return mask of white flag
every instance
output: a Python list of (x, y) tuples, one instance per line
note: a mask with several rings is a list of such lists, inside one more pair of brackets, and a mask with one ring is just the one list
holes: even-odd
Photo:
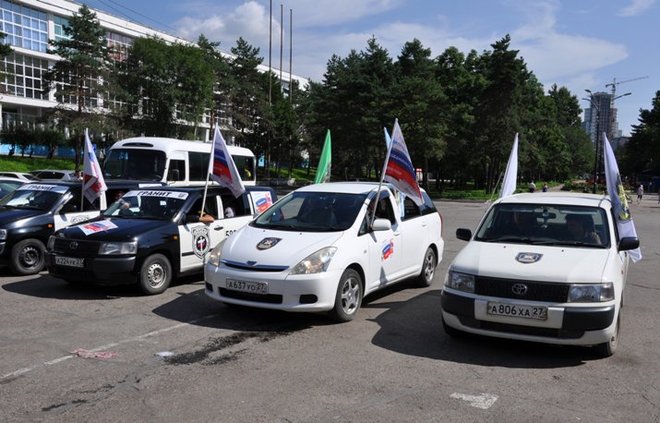
[(83, 193), (89, 202), (93, 202), (103, 194), (107, 189), (107, 187), (92, 145), (88, 135), (88, 130), (85, 129), (84, 161), (83, 162)]
[[(605, 133), (603, 133), (604, 162), (607, 190), (611, 200), (618, 231), (620, 237), (637, 237), (635, 226), (630, 211), (615, 157)], [(629, 255), (632, 261), (636, 262), (642, 259), (641, 249), (637, 249), (629, 251)]]
[(516, 133), (513, 145), (507, 165), (500, 194), (500, 198), (505, 197), (511, 195), (515, 192), (517, 183), (518, 154), (518, 133)]

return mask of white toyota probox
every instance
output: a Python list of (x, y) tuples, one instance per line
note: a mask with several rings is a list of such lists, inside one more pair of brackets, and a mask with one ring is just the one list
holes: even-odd
[(509, 196), (494, 202), (483, 218), (474, 236), (469, 229), (457, 229), (457, 238), (470, 241), (449, 266), (441, 298), (443, 326), (451, 337), (466, 332), (483, 335), (547, 343), (594, 346), (600, 355), (609, 356), (616, 350), (629, 257), (627, 252), (640, 246), (637, 238), (620, 238), (614, 221), (609, 196), (567, 193), (533, 193)]
[(290, 311), (329, 311), (337, 321), (347, 321), (354, 318), (364, 295), (406, 278), (417, 277), (420, 284), (426, 286), (431, 284), (437, 264), (442, 258), (444, 242), (441, 236), (442, 220), (430, 198), (423, 192), (424, 204), (418, 207), (409, 197), (397, 195), (385, 184), (381, 189), (373, 224), (368, 224), (378, 185), (374, 183), (327, 183), (304, 187), (287, 195), (252, 222), (218, 245), (212, 252), (205, 267), (206, 294), (212, 298), (228, 303)]

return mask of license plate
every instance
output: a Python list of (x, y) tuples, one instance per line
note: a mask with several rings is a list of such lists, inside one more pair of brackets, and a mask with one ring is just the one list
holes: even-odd
[(487, 314), (492, 315), (501, 316), (522, 318), (538, 320), (547, 320), (547, 307), (501, 303), (497, 302), (487, 302)]
[(246, 281), (227, 279), (226, 282), (226, 288), (233, 290), (257, 294), (268, 294), (268, 284), (264, 282)]
[(83, 268), (84, 266), (84, 259), (82, 258), (77, 258), (61, 256), (55, 256), (55, 264), (59, 265), (72, 267)]

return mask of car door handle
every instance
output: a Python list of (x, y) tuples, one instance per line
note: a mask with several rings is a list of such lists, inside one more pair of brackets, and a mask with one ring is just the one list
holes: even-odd
[(399, 236), (400, 234), (400, 232), (398, 231), (396, 231), (394, 232), (393, 233), (394, 236)]
[(214, 228), (215, 231), (219, 231), (225, 228), (222, 226), (217, 226), (215, 227)]

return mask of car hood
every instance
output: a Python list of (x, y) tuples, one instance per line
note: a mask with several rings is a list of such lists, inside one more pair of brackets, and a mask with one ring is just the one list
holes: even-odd
[[(490, 277), (524, 279), (532, 281), (562, 282), (573, 283), (592, 283), (601, 281), (610, 252), (606, 249), (581, 248), (548, 246), (490, 243), (472, 241), (457, 255), (450, 268), (455, 271)], [(528, 263), (520, 262), (517, 257), (521, 260)]]
[[(252, 262), (250, 265), (263, 266), (292, 267), (306, 257), (322, 248), (335, 244), (342, 236), (344, 232), (305, 232), (272, 230), (246, 226), (227, 239), (222, 251), (222, 259), (238, 263)], [(275, 244), (268, 248), (262, 249), (267, 238), (273, 239)]]
[[(71, 226), (59, 231), (60, 234), (69, 239), (77, 239), (107, 241), (129, 241), (144, 233), (167, 225), (170, 221), (137, 219), (117, 219), (97, 218), (79, 225)], [(101, 221), (106, 221), (111, 223), (117, 227), (109, 229), (87, 234), (81, 229), (87, 224)]]
[(0, 225), (4, 226), (10, 223), (13, 223), (20, 220), (29, 218), (45, 214), (45, 212), (41, 210), (29, 209), (18, 209), (2, 207), (0, 210)]

